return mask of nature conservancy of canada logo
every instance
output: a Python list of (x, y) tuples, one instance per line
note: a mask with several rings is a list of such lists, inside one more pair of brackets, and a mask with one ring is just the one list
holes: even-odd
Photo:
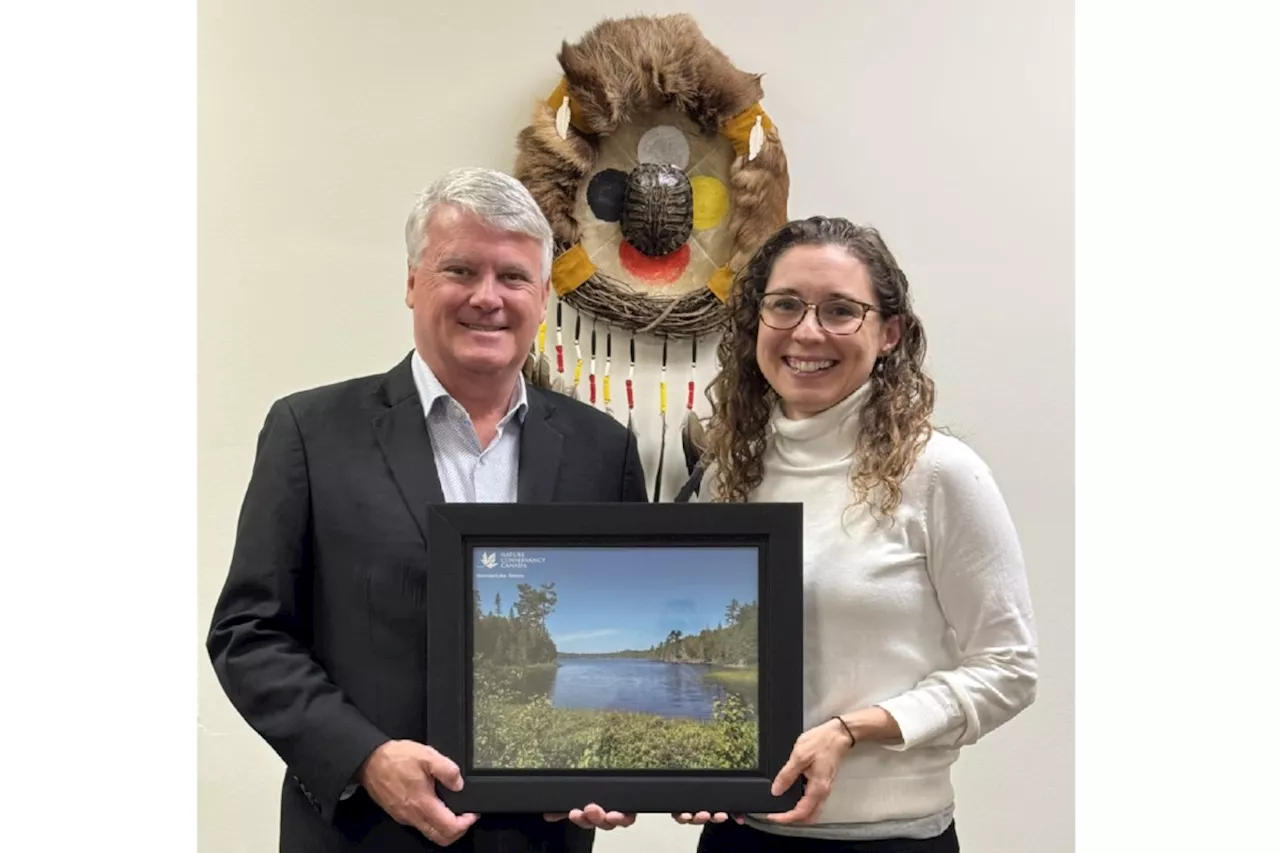
[(539, 555), (532, 555), (520, 550), (501, 550), (495, 551), (481, 550), (478, 557), (479, 569), (489, 573), (497, 572), (500, 574), (485, 574), (484, 577), (497, 578), (523, 578), (522, 572), (530, 566), (545, 564), (546, 557)]

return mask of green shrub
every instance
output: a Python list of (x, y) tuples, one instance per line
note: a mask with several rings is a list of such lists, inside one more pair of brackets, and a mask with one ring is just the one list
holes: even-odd
[(754, 709), (740, 696), (730, 693), (715, 703), (712, 721), (667, 717), (642, 713), (554, 708), (546, 695), (528, 696), (515, 685), (516, 674), (502, 667), (482, 666), (475, 671), (475, 762), (478, 767), (534, 769), (753, 769), (758, 763), (758, 725)]

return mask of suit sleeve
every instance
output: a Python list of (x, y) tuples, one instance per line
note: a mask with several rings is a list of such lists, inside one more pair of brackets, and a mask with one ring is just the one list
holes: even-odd
[(620, 494), (620, 501), (625, 502), (649, 502), (649, 495), (647, 489), (645, 474), (640, 458), (635, 434), (627, 428), (624, 450), (624, 455)]
[(256, 458), (241, 510), (229, 573), (214, 610), (206, 645), (216, 674), (232, 705), (285, 762), (308, 800), (330, 821), (343, 792), (369, 754), (387, 739), (343, 694), (309, 652), (312, 575), (309, 544), (311, 510), (307, 456), (294, 413), (283, 399), (272, 406), (259, 437)]

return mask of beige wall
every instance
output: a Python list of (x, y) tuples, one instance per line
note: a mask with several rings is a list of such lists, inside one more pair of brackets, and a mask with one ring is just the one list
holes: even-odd
[[(964, 753), (957, 769), (958, 823), (964, 848), (975, 851), (1062, 853), (1073, 849), (1073, 454), (1072, 7), (1064, 0), (1034, 3), (999, 0), (744, 3), (644, 3), (643, 12), (690, 11), (740, 68), (765, 72), (766, 107), (779, 126), (792, 171), (791, 214), (836, 213), (880, 226), (911, 277), (930, 339), (931, 368), (940, 385), (939, 419), (967, 439), (993, 465), (1023, 536), (1042, 636), (1042, 685), (1038, 703), (1021, 718)], [(295, 389), (388, 368), (410, 348), (409, 316), (403, 305), (402, 221), (416, 191), (440, 171), (462, 163), (511, 168), (514, 141), (534, 98), (547, 94), (558, 78), (554, 55), (562, 39), (575, 39), (602, 16), (632, 14), (641, 4), (613, 2), (426, 2), (422, 0), (206, 0), (199, 14), (199, 637), (226, 571), (235, 518), (261, 420), (271, 400)], [(201, 648), (199, 718), (199, 836), (202, 853), (274, 850), (281, 765), (224, 700)], [(696, 832), (647, 815), (632, 828), (602, 836), (601, 851), (694, 850)], [(652, 401), (639, 414), (645, 464), (656, 461), (658, 424)], [(654, 348), (642, 348), (641, 387), (653, 380)], [(679, 483), (671, 467), (665, 495)], [(702, 388), (713, 366), (703, 358)]]

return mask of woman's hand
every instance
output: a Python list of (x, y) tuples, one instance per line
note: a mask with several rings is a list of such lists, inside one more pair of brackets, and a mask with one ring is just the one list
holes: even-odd
[(615, 811), (606, 811), (600, 806), (596, 804), (590, 804), (582, 809), (575, 809), (566, 813), (544, 813), (544, 819), (549, 822), (557, 822), (563, 820), (567, 820), (584, 829), (599, 829), (607, 831), (620, 827), (628, 827), (634, 824), (636, 817), (636, 813), (623, 813)]
[[(840, 718), (834, 718), (807, 731), (798, 738), (789, 759), (772, 783), (771, 793), (778, 797), (790, 788), (802, 774), (806, 778), (805, 792), (792, 811), (767, 816), (770, 821), (784, 824), (811, 823), (815, 821), (822, 806), (829, 795), (841, 762), (855, 742), (870, 741), (893, 742), (901, 740), (902, 735), (897, 721), (880, 706), (871, 706)], [(741, 824), (745, 823), (745, 815), (702, 812), (673, 813), (672, 817), (681, 824), (701, 825), (708, 823), (722, 823), (729, 819)]]
[(838, 718), (834, 718), (807, 731), (798, 738), (789, 760), (776, 777), (772, 787), (773, 796), (779, 796), (790, 788), (802, 774), (806, 778), (805, 792), (795, 807), (789, 812), (767, 816), (778, 823), (811, 823), (815, 821), (822, 806), (829, 795), (841, 762), (855, 742), (871, 741), (890, 742), (900, 741), (902, 736), (898, 723), (889, 713), (879, 706), (872, 706)]
[(853, 745), (849, 732), (839, 720), (832, 719), (805, 732), (797, 739), (790, 757), (773, 782), (772, 795), (779, 796), (786, 791), (803, 775), (806, 781), (804, 794), (794, 808), (787, 812), (768, 816), (769, 820), (784, 824), (810, 823), (815, 821), (837, 775), (841, 761)]
[(704, 811), (693, 813), (686, 812), (680, 813), (672, 813), (672, 817), (679, 823), (686, 825), (703, 825), (709, 823), (722, 823), (732, 818), (736, 823), (741, 824), (745, 823), (745, 816), (741, 814), (730, 815), (723, 812), (712, 813)]

